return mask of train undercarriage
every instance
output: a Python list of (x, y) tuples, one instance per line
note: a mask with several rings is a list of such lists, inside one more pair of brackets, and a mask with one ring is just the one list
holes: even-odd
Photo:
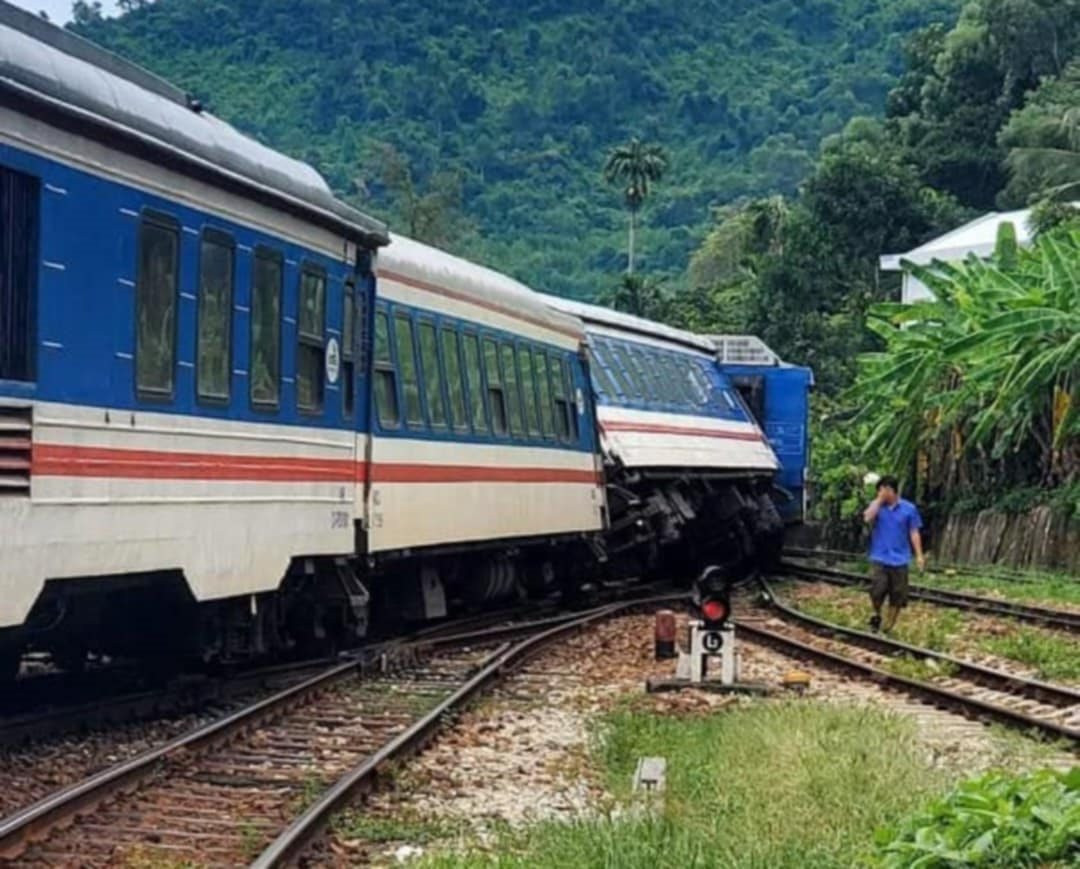
[(0, 630), (0, 680), (13, 678), (24, 651), (47, 652), (62, 669), (77, 670), (95, 657), (137, 658), (163, 670), (219, 665), (283, 655), (310, 656), (333, 654), (373, 635), (389, 635), (414, 625), (500, 602), (582, 594), (600, 579), (610, 582), (661, 579), (684, 582), (707, 563), (721, 566), (736, 582), (745, 578), (780, 554), (784, 526), (769, 496), (769, 478), (692, 473), (670, 470), (632, 471), (608, 467), (608, 528), (602, 534), (519, 540), (488, 547), (464, 546), (401, 552), (379, 557), (296, 557), (276, 590), (198, 603), (180, 571), (49, 581), (22, 627)]

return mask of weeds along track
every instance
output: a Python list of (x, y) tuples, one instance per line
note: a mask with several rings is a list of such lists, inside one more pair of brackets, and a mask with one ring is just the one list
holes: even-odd
[[(882, 636), (843, 627), (808, 615), (790, 607), (778, 599), (768, 583), (762, 581), (770, 613), (740, 616), (737, 621), (742, 635), (798, 656), (803, 656), (901, 690), (937, 705), (969, 716), (1034, 731), (1049, 739), (1064, 740), (1073, 751), (1080, 751), (1080, 690), (1044, 682), (983, 666), (942, 653), (910, 645)], [(925, 663), (935, 675), (922, 680), (894, 671), (896, 661), (904, 658)]]
[[(1080, 633), (1080, 612), (1056, 609), (1048, 607), (1003, 600), (916, 584), (909, 585), (909, 596), (916, 599), (973, 612), (1012, 618), (1073, 633)], [(841, 586), (868, 586), (869, 578), (862, 574), (784, 560), (779, 567), (786, 573), (796, 578), (817, 580)]]
[(460, 633), (448, 627), (417, 640), (387, 644), (358, 661), (346, 661), (199, 729), (55, 793), (0, 822), (0, 860), (15, 859), (20, 866), (78, 865), (87, 867), (141, 861), (149, 865), (278, 866), (296, 858), (336, 812), (355, 795), (372, 786), (377, 771), (421, 746), (451, 713), (497, 682), (505, 672), (570, 632), (638, 607), (676, 603), (685, 595), (670, 594), (629, 599), (587, 611)]
[[(950, 574), (1005, 581), (1022, 585), (1038, 582), (1038, 568), (1024, 569), (994, 563), (980, 564), (955, 564), (935, 562), (935, 569)], [(837, 563), (860, 563), (867, 559), (867, 553), (819, 548), (784, 547), (783, 555), (790, 557), (824, 562), (827, 567)], [(1054, 575), (1054, 570), (1047, 568), (1042, 571), (1046, 575)]]

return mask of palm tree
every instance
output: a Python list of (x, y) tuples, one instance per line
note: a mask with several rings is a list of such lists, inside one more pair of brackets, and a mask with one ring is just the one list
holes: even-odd
[(1070, 107), (1059, 116), (1048, 117), (1035, 127), (1038, 145), (1013, 147), (1008, 156), (1008, 165), (1014, 176), (1038, 179), (1042, 188), (1042, 196), (1047, 199), (1060, 200), (1080, 193), (1080, 108)]
[(637, 215), (649, 193), (651, 183), (659, 181), (668, 167), (668, 158), (661, 145), (647, 144), (634, 137), (628, 143), (615, 147), (608, 156), (604, 170), (605, 179), (610, 183), (625, 185), (624, 200), (629, 213), (629, 230), (627, 275), (632, 275), (634, 270), (635, 236)]

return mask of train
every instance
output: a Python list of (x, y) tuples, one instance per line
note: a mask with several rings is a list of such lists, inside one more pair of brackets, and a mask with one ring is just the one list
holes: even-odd
[(316, 170), (239, 133), (171, 83), (7, 3), (0, 2), (0, 679), (11, 679), (27, 649), (48, 653), (61, 668), (78, 668), (95, 655), (227, 663), (283, 653), (330, 654), (365, 638), (492, 601), (587, 593), (599, 584), (682, 574), (704, 559), (743, 574), (778, 552), (784, 526), (801, 518), (809, 371), (768, 358), (732, 366), (720, 356), (722, 342), (628, 315), (544, 295), (504, 274), (392, 233), (384, 223), (339, 200)]

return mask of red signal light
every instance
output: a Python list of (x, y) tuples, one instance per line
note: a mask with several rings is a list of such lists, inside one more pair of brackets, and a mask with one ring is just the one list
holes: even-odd
[(727, 618), (729, 611), (728, 605), (725, 601), (717, 599), (707, 599), (701, 605), (701, 611), (704, 618), (707, 622), (722, 622)]

